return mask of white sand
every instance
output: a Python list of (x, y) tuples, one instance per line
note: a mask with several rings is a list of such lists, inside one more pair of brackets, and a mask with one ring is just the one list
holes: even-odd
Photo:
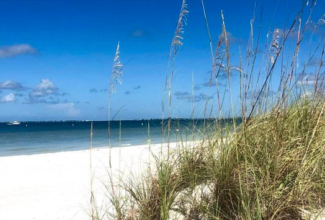
[[(88, 213), (90, 209), (90, 191), (91, 173), (94, 174), (93, 181), (93, 187), (97, 205), (105, 204), (104, 200), (105, 196), (105, 189), (102, 182), (109, 183), (108, 179), (109, 149), (92, 149), (92, 173), (90, 170), (90, 150), (23, 156), (0, 157), (0, 220), (90, 220)], [(112, 148), (112, 164), (113, 170), (121, 170), (125, 178), (129, 177), (130, 172), (139, 174), (147, 168), (147, 163), (151, 160), (148, 146), (136, 146), (134, 147)], [(151, 146), (151, 150), (157, 154), (160, 150), (160, 145)], [(121, 163), (118, 157), (121, 152)], [(323, 215), (317, 219), (325, 219)], [(176, 147), (175, 143), (170, 147)]]
[[(89, 219), (87, 212), (89, 211), (90, 189), (91, 174), (90, 169), (90, 150), (65, 152), (24, 156), (0, 157), (0, 220), (52, 220), (56, 219), (68, 220), (73, 219), (80, 220)], [(143, 170), (149, 160), (149, 150), (148, 146), (131, 147), (117, 148), (112, 149), (112, 168), (122, 170), (126, 178), (130, 171), (135, 172)], [(94, 177), (93, 182), (98, 204), (100, 204), (103, 196), (104, 189), (102, 183), (108, 180), (109, 149), (92, 149), (92, 160)], [(158, 152), (161, 146), (152, 146), (153, 151)], [(119, 162), (119, 153), (121, 153), (122, 162)]]

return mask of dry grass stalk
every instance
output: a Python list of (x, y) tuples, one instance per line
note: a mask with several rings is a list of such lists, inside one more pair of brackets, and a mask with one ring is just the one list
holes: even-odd
[(118, 42), (115, 54), (114, 59), (113, 67), (111, 72), (109, 85), (108, 98), (108, 136), (110, 152), (109, 155), (109, 164), (111, 168), (111, 125), (110, 121), (111, 111), (111, 95), (116, 92), (116, 84), (118, 83), (122, 84), (122, 79), (121, 79), (123, 68), (124, 67), (121, 62), (120, 59), (120, 47), (119, 42)]
[[(187, 9), (187, 5), (186, 0), (182, 0), (182, 4), (177, 25), (170, 49), (169, 62), (168, 67), (171, 62), (170, 76), (166, 78), (166, 83), (168, 82), (168, 118), (167, 131), (167, 135), (168, 141), (167, 142), (168, 152), (170, 147), (171, 123), (171, 114), (172, 94), (172, 90), (173, 80), (175, 72), (175, 69), (174, 69), (176, 57), (178, 51), (183, 44), (183, 42), (184, 26), (187, 25), (187, 16), (189, 12)], [(166, 84), (165, 89), (167, 88), (167, 84)], [(162, 122), (162, 126), (164, 126), (163, 124)]]
[(98, 215), (96, 207), (94, 195), (93, 190), (93, 177), (92, 160), (92, 151), (93, 133), (93, 122), (91, 122), (90, 137), (90, 147), (89, 152), (90, 170), (90, 197), (91, 215), (91, 219), (94, 220), (98, 217)]
[[(217, 54), (219, 50), (217, 48), (216, 53), (217, 56), (215, 57), (213, 52), (213, 48), (211, 35), (209, 25), (203, 0), (201, 0), (202, 10), (203, 8), (203, 13), (207, 30), (208, 37), (210, 49), (210, 53), (212, 62), (212, 70), (209, 83), (211, 84), (212, 82), (213, 77), (215, 80), (217, 95), (218, 103), (219, 114), (219, 118), (223, 117), (222, 116), (222, 111), (221, 113), (222, 107), (220, 100), (219, 88), (218, 81), (218, 74), (222, 65), (221, 66), (222, 62), (218, 62), (218, 58), (220, 61), (220, 57)], [(217, 72), (217, 64), (219, 67), (218, 73)], [(220, 46), (220, 42), (219, 40), (218, 47)]]

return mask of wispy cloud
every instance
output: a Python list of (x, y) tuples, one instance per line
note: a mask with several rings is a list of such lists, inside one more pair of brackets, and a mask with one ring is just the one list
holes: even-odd
[[(211, 81), (209, 81), (204, 83), (203, 82), (202, 86), (207, 87), (215, 87), (216, 86), (216, 82), (214, 81), (209, 82)], [(223, 83), (218, 82), (218, 86), (225, 86), (225, 84)]]
[(201, 93), (198, 95), (194, 95), (194, 96), (191, 94), (187, 92), (183, 92), (177, 91), (179, 92), (175, 92), (174, 95), (175, 95), (177, 99), (182, 100), (187, 100), (189, 102), (193, 102), (191, 101), (198, 102), (199, 102), (203, 100), (208, 100), (213, 99), (213, 96), (209, 96), (205, 95), (207, 94)]
[[(244, 44), (248, 42), (244, 39), (237, 37), (235, 37), (232, 33), (228, 32), (227, 33), (227, 39), (229, 44)], [(225, 40), (225, 36), (222, 34), (220, 34), (219, 37), (219, 41), (223, 41)]]
[[(305, 30), (304, 37), (305, 37), (312, 34), (321, 36), (323, 37), (325, 32), (323, 31), (325, 31), (324, 19), (320, 18), (317, 22), (310, 20), (309, 21), (304, 28)], [(286, 36), (288, 36), (288, 38), (294, 40), (297, 38), (299, 30), (299, 23), (297, 22), (294, 27), (290, 31), (290, 33), (288, 29), (287, 30), (283, 29), (276, 29), (278, 32), (280, 37), (282, 38)]]
[(1, 89), (14, 90), (21, 90), (26, 89), (19, 83), (11, 80), (7, 80), (7, 81), (0, 83), (0, 91)]
[(216, 82), (212, 82), (214, 81), (210, 82), (206, 82), (202, 84), (204, 87), (211, 87), (216, 86)]
[(299, 78), (298, 76), (297, 85), (300, 86), (305, 86), (314, 85), (319, 84), (317, 85), (324, 84), (325, 80), (325, 73), (321, 74), (318, 77), (316, 74), (310, 73), (308, 74), (304, 74), (306, 75), (301, 74)]
[(92, 88), (88, 90), (90, 91), (88, 92), (92, 93), (105, 92), (109, 91), (107, 90), (109, 89), (100, 89)]
[(148, 30), (140, 29), (133, 29), (128, 32), (128, 36), (131, 38), (143, 39), (149, 41), (153, 41), (155, 40), (157, 35), (152, 31)]
[(21, 45), (17, 45), (2, 47), (0, 49), (0, 58), (4, 58), (13, 57), (26, 54), (37, 54), (37, 50), (29, 45), (30, 44), (19, 44)]
[(5, 103), (14, 102), (15, 100), (15, 95), (12, 93), (9, 94), (1, 98), (0, 103)]
[[(253, 91), (251, 90), (247, 92), (247, 99), (257, 99), (259, 94), (260, 90)], [(277, 94), (276, 93), (276, 92), (272, 90), (271, 90), (269, 91), (268, 91), (266, 95), (267, 97), (271, 97)], [(262, 95), (265, 96), (264, 92)]]
[(92, 88), (88, 91), (91, 93), (97, 93), (99, 91), (95, 88)]
[(145, 35), (145, 31), (144, 30), (136, 29), (138, 30), (134, 30), (130, 32), (130, 35), (134, 37), (143, 37)]
[(50, 99), (41, 98), (37, 99), (30, 97), (29, 98), (27, 101), (23, 102), (23, 104), (56, 104), (60, 103), (60, 100), (58, 99), (52, 99), (48, 98)]
[[(226, 70), (221, 70), (218, 75), (217, 78), (218, 76), (218, 80), (227, 80), (228, 78), (228, 74)], [(230, 66), (230, 77), (233, 77), (238, 76), (239, 78), (239, 76), (240, 72), (239, 74), (238, 68), (237, 68), (234, 66)]]
[(75, 104), (71, 102), (72, 103), (60, 103), (52, 105), (47, 106), (47, 108), (55, 110), (64, 112), (67, 116), (74, 117), (76, 117), (80, 115), (80, 111), (79, 109), (75, 107)]
[(56, 94), (59, 96), (66, 96), (71, 95), (69, 93), (65, 92), (61, 92)]
[(174, 93), (174, 94), (177, 98), (178, 99), (187, 99), (191, 97), (191, 94), (188, 92), (178, 92), (180, 91)]
[[(228, 78), (228, 74), (226, 65), (222, 63), (218, 63), (220, 64), (217, 64), (217, 78), (219, 81), (223, 80), (227, 80)], [(237, 77), (241, 76), (240, 75), (240, 71), (241, 73), (242, 71), (240, 68), (233, 64), (230, 64), (229, 67), (229, 73), (231, 78), (238, 76)], [(212, 74), (212, 70), (207, 71), (207, 73), (209, 76), (209, 78), (214, 77), (212, 78), (216, 77)], [(217, 82), (221, 85), (223, 83)]]
[(307, 63), (307, 66), (312, 67), (314, 66), (319, 67), (321, 64), (321, 60), (323, 64), (324, 65), (325, 64), (325, 60), (322, 60), (319, 58), (315, 58), (311, 60)]
[(202, 87), (199, 85), (195, 85), (194, 88), (195, 91), (197, 91), (201, 89)]

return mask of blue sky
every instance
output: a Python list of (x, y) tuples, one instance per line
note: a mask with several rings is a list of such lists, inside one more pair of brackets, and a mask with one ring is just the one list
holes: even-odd
[[(117, 86), (117, 92), (111, 97), (112, 115), (123, 106), (121, 113), (122, 119), (152, 118), (161, 118), (161, 106), (170, 45), (177, 23), (182, 0), (167, 0), (161, 1), (139, 0), (100, 1), (96, 0), (50, 0), (46, 1), (36, 0), (13, 0), (0, 2), (0, 69), (0, 121), (25, 120), (107, 120), (108, 95), (107, 91), (117, 42), (120, 42), (122, 64), (131, 61), (124, 67), (123, 84)], [(209, 79), (211, 64), (207, 34), (200, 0), (188, 0), (188, 24), (185, 28), (183, 45), (177, 56), (175, 66), (177, 70), (174, 80), (172, 117), (191, 117), (191, 104), (188, 100), (192, 85), (192, 73), (194, 73), (195, 95), (196, 117), (202, 117), (205, 96), (213, 96), (208, 107), (216, 105), (214, 90), (204, 85)], [(221, 21), (220, 10), (224, 11), (227, 29), (232, 40), (231, 59), (234, 66), (238, 65), (238, 50), (246, 51), (249, 36), (250, 22), (253, 16), (255, 1), (244, 1), (240, 0), (226, 1), (206, 0), (205, 4), (214, 45), (216, 43), (221, 32)], [(264, 1), (256, 2), (255, 36), (257, 33), (261, 10), (263, 6), (262, 26), (260, 45), (264, 45), (267, 33), (291, 23), (303, 2), (298, 0), (278, 1)], [(317, 45), (324, 33), (319, 22), (325, 12), (325, 0), (319, 0), (312, 16), (312, 21), (319, 26), (319, 31), (310, 38), (310, 47)], [(235, 105), (238, 105), (238, 74), (232, 77), (234, 91)], [(307, 52), (303, 46), (301, 52)]]

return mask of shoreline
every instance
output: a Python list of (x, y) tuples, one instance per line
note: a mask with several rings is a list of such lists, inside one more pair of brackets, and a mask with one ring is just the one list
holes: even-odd
[[(0, 153), (0, 161), (1, 159), (2, 158), (13, 157), (28, 156), (41, 155), (54, 154), (58, 153), (73, 152), (85, 151), (89, 151), (89, 147), (88, 149), (77, 149), (78, 148), (74, 149), (62, 150), (56, 151), (52, 151), (54, 152), (48, 151), (33, 153), (20, 154), (12, 155), (1, 155)], [(112, 149), (121, 148), (129, 147), (146, 146), (143, 144), (134, 144), (136, 145), (128, 144), (124, 144), (124, 146), (113, 146)], [(99, 147), (93, 147), (92, 150), (103, 149), (109, 149), (109, 147), (107, 146), (101, 146)], [(159, 145), (157, 144), (151, 144), (154, 145)]]
[[(9, 154), (11, 155), (0, 154), (0, 160), (1, 158), (12, 157), (26, 156), (41, 155), (52, 154), (68, 152), (88, 151), (89, 151), (89, 146), (87, 149), (69, 148), (66, 150), (48, 151), (43, 151), (45, 152), (40, 151), (31, 153), (15, 154), (16, 155)], [(137, 144), (125, 143), (127, 144), (123, 144), (120, 146), (115, 146), (117, 145), (110, 147), (113, 149), (123, 148), (128, 147), (139, 147), (146, 146), (146, 144)], [(107, 146), (99, 146), (101, 147), (96, 146), (92, 148), (92, 150), (103, 149), (109, 149), (109, 147)], [(153, 146), (159, 145), (160, 146), (162, 144), (150, 144)], [(171, 142), (171, 144), (175, 143), (177, 142)], [(163, 143), (164, 146), (167, 143)], [(1, 148), (0, 150), (1, 152)]]

